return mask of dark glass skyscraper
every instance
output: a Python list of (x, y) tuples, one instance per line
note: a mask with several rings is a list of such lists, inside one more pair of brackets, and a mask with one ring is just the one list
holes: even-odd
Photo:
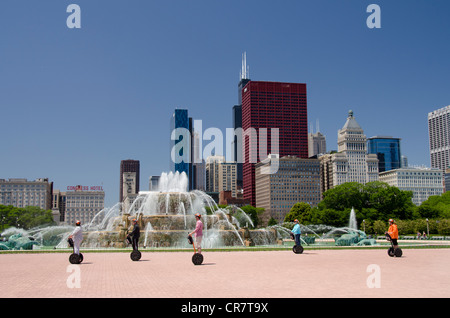
[[(174, 141), (171, 137), (171, 145), (170, 149), (171, 153), (171, 170), (174, 172), (178, 171), (179, 173), (185, 172), (188, 178), (189, 182), (189, 191), (195, 188), (194, 172), (193, 161), (193, 144), (192, 140), (193, 132), (193, 127), (192, 118), (188, 117), (188, 109), (175, 109), (171, 119), (170, 126), (170, 133), (172, 134), (176, 129), (181, 128), (185, 129), (186, 135), (187, 140), (183, 140), (183, 136), (179, 135)], [(172, 151), (176, 149), (175, 145), (183, 141), (185, 146), (186, 147), (180, 147), (179, 151), (175, 151), (173, 159), (172, 156)]]
[(382, 172), (401, 168), (401, 161), (400, 138), (396, 138), (388, 136), (377, 136), (368, 138), (367, 145), (368, 145), (367, 150), (369, 154), (376, 154), (378, 158), (379, 162), (379, 172)]
[[(246, 58), (246, 52), (242, 56), (242, 63), (240, 75), (240, 80), (238, 84), (238, 104), (233, 107), (233, 114), (232, 118), (233, 122), (233, 127), (235, 131), (239, 128), (242, 128), (242, 91), (245, 85), (250, 82), (249, 75), (249, 69), (247, 65)], [(241, 146), (237, 139), (239, 137), (235, 136), (233, 141), (234, 161), (237, 162), (237, 177), (236, 184), (238, 188), (243, 188), (243, 173), (242, 158), (238, 154), (238, 147)]]
[[(249, 79), (241, 79), (238, 85), (238, 105), (233, 106), (233, 127), (236, 131), (237, 128), (242, 128), (242, 90), (245, 85), (251, 80)], [(243, 173), (242, 158), (238, 158), (238, 147), (239, 144), (236, 136), (235, 135), (233, 143), (234, 152), (234, 156), (233, 160), (237, 163), (237, 180), (236, 180), (238, 188), (242, 188), (243, 184)]]

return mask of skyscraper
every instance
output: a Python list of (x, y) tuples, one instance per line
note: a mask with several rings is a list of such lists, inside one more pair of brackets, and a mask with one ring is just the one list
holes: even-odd
[[(277, 153), (280, 157), (290, 155), (308, 159), (307, 103), (306, 92), (306, 84), (298, 83), (269, 82), (259, 81), (249, 81), (242, 90), (242, 122), (243, 138), (242, 142), (243, 148), (243, 178), (244, 198), (250, 200), (251, 204), (255, 206), (255, 163), (265, 159), (269, 153)], [(257, 135), (257, 142), (249, 137), (254, 131)], [(278, 136), (273, 137), (277, 139), (272, 141), (272, 133), (278, 129)], [(272, 149), (272, 145), (278, 146), (277, 149)]]
[(378, 162), (377, 155), (373, 154), (367, 154), (366, 147), (367, 140), (363, 130), (357, 122), (353, 114), (353, 111), (349, 111), (347, 119), (342, 129), (338, 130), (338, 152), (324, 155), (319, 158), (321, 162), (323, 175), (322, 179), (323, 191), (324, 192), (333, 187), (348, 182), (357, 182), (363, 184), (369, 182), (378, 180)]
[(197, 168), (202, 168), (201, 161), (199, 165), (194, 165), (194, 150), (201, 151), (200, 147), (195, 141), (198, 137), (194, 130), (193, 119), (188, 116), (188, 109), (175, 109), (170, 122), (171, 144), (170, 150), (171, 152), (171, 170), (174, 172), (178, 171), (179, 173), (185, 172), (189, 181), (189, 190), (195, 189), (197, 188), (196, 171)]
[[(233, 119), (233, 127), (236, 132), (236, 129), (242, 128), (242, 91), (245, 85), (250, 81), (249, 76), (249, 68), (247, 64), (246, 57), (246, 52), (244, 52), (242, 56), (242, 62), (241, 66), (240, 77), (238, 85), (238, 104), (234, 106), (232, 110), (233, 112), (232, 121)], [(238, 141), (238, 136), (234, 136), (233, 144), (234, 156), (234, 161), (237, 162), (237, 187), (242, 189), (243, 183), (243, 177), (242, 156), (239, 156), (238, 148), (240, 145), (240, 141)]]
[[(139, 193), (140, 177), (140, 164), (139, 160), (127, 159), (129, 160), (122, 160), (120, 166), (120, 185), (119, 202), (123, 202), (123, 201), (126, 196), (124, 196), (124, 189), (126, 194), (128, 192), (128, 188), (132, 189), (135, 193), (134, 194)], [(130, 184), (131, 181), (133, 185)]]
[(434, 168), (439, 168), (445, 172), (446, 168), (448, 168), (450, 164), (449, 158), (450, 154), (450, 105), (428, 113), (429, 146), (430, 147), (431, 167)]
[(326, 138), (323, 134), (318, 131), (316, 133), (312, 133), (312, 132), (308, 134), (308, 156), (311, 157), (316, 156), (314, 155), (322, 154), (326, 153)]
[(376, 136), (367, 139), (367, 150), (369, 154), (376, 154), (378, 158), (379, 162), (378, 166), (379, 170), (379, 173), (390, 170), (395, 169), (401, 168), (401, 163), (400, 138), (396, 138), (389, 136)]

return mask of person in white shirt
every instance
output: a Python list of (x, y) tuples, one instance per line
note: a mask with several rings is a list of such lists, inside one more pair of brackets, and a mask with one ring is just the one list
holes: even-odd
[(77, 219), (75, 228), (71, 235), (69, 236), (69, 240), (70, 238), (73, 240), (74, 248), (74, 253), (79, 255), (80, 254), (79, 249), (80, 251), (80, 246), (83, 239), (83, 233), (81, 225), (81, 222), (78, 220)]

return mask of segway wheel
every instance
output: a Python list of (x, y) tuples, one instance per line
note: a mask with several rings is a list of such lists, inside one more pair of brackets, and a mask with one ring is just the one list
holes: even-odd
[(293, 251), (295, 254), (299, 254), (303, 253), (304, 249), (302, 245), (294, 245), (293, 247)]
[(81, 263), (80, 258), (81, 258), (78, 254), (74, 253), (72, 253), (69, 257), (69, 262), (72, 264), (77, 264)]
[(397, 248), (394, 253), (395, 255), (395, 257), (401, 257), (402, 255), (402, 250), (399, 248)]
[(141, 258), (141, 252), (136, 250), (132, 252), (131, 251), (130, 257), (132, 261), (139, 261)]
[(83, 259), (83, 255), (81, 252), (79, 255), (79, 263), (81, 263), (82, 262), (84, 258)]
[(194, 265), (201, 265), (203, 261), (203, 255), (198, 253), (195, 253), (192, 257), (192, 261)]
[(393, 247), (390, 247), (388, 250), (388, 254), (390, 257), (394, 257), (395, 253), (395, 251)]

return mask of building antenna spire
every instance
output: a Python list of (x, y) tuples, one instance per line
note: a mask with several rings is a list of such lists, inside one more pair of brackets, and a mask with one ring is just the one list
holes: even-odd
[(242, 62), (241, 66), (240, 79), (248, 79), (249, 75), (249, 66), (247, 66), (246, 57), (246, 53), (245, 51), (242, 55)]

